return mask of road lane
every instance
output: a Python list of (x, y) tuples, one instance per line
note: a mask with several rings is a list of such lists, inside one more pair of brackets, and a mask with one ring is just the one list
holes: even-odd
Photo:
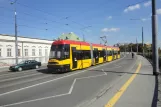
[(40, 71), (44, 69), (48, 69), (46, 68), (48, 67), (44, 66), (38, 69), (25, 70), (20, 72), (15, 72), (7, 71), (5, 72), (9, 72), (5, 74), (1, 74), (0, 77), (0, 81), (6, 79), (8, 79), (22, 76), (26, 75), (30, 75), (36, 73), (42, 73)]
[[(118, 61), (117, 61), (113, 63), (110, 63), (100, 67), (99, 66), (95, 68), (91, 69), (90, 68), (86, 69), (86, 72), (80, 73), (76, 75), (73, 75), (68, 77), (62, 78), (60, 77), (69, 75), (74, 73), (83, 71), (83, 70), (62, 74), (58, 74), (53, 78), (61, 78), (60, 80), (50, 82), (40, 85), (22, 90), (4, 95), (0, 96), (0, 104), (3, 105), (19, 102), (29, 101), (29, 103), (24, 103), (20, 106), (27, 106), (35, 107), (39, 106), (40, 103), (41, 105), (48, 104), (51, 106), (50, 104), (52, 103), (56, 106), (53, 107), (65, 106), (65, 102), (69, 102), (71, 101), (74, 103), (67, 103), (67, 107), (72, 107), (80, 104), (87, 100), (88, 100), (93, 97), (105, 86), (110, 86), (111, 83), (119, 78), (131, 68), (135, 63), (136, 59), (132, 60), (131, 60), (130, 56)], [(69, 91), (75, 79), (76, 81), (72, 91), (69, 95)], [(101, 77), (91, 78), (84, 78), (85, 77), (94, 76), (98, 76), (96, 75), (102, 75)], [(63, 95), (60, 97), (55, 98), (51, 98), (58, 95)], [(39, 99), (43, 99), (45, 100), (39, 101), (34, 101)], [(82, 78), (84, 79), (78, 79), (76, 80), (76, 78)], [(103, 75), (102, 74), (105, 74), (106, 71), (107, 75)], [(20, 105), (15, 105), (16, 107)], [(51, 75), (55, 75), (55, 74), (51, 74)], [(45, 98), (45, 96), (46, 97), (46, 101)]]

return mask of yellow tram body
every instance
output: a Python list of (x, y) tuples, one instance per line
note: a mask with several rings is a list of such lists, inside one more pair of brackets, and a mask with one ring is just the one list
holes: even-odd
[(54, 41), (51, 47), (50, 54), (50, 56), (47, 67), (48, 67), (48, 71), (52, 72), (56, 71), (60, 72), (71, 71), (79, 69), (87, 68), (91, 66), (95, 66), (95, 65), (107, 62), (109, 62), (118, 58), (120, 58), (120, 54), (119, 49), (118, 47), (105, 46), (98, 44), (91, 44), (86, 42), (67, 40), (56, 40), (58, 41)]

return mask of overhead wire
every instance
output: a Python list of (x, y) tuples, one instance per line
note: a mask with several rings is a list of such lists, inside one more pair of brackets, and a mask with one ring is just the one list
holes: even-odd
[[(39, 9), (31, 7), (27, 5), (17, 2), (15, 3), (23, 6), (24, 6), (28, 8), (31, 8), (40, 12), (44, 12), (43, 13), (56, 17), (57, 19), (58, 17), (52, 14)], [(75, 21), (71, 21), (73, 20), (70, 21), (80, 26), (85, 27), (84, 25)], [(56, 21), (52, 21), (50, 20), (50, 22), (52, 22), (56, 23), (61, 24), (60, 22)], [(23, 14), (31, 16), (33, 16), (33, 15), (26, 13), (23, 12)], [(44, 19), (44, 18), (41, 20), (48, 20), (49, 21), (48, 19)], [(72, 28), (69, 26), (69, 25), (68, 23), (68, 27)], [(13, 2), (11, 0), (8, 1)], [(67, 17), (66, 19), (68, 20)], [(22, 13), (22, 12), (21, 11), (21, 13)], [(40, 17), (39, 16), (39, 18), (40, 18)], [(65, 25), (66, 25), (66, 24), (65, 23)], [(74, 27), (74, 29), (75, 29), (75, 28)], [(80, 28), (79, 27), (79, 29), (80, 29)]]
[[(17, 4), (18, 4), (22, 6), (24, 6), (28, 8), (33, 9), (37, 11), (42, 12), (44, 13), (55, 17), (58, 18), (58, 17), (52, 14), (40, 9), (34, 8), (30, 6), (17, 2)], [(56, 21), (52, 21), (45, 18), (41, 19), (42, 20), (46, 20), (51, 22), (60, 24), (60, 22)], [(71, 22), (77, 24), (77, 25), (85, 27), (84, 25), (75, 21), (71, 20)], [(129, 6), (130, 6), (141, 3), (148, 1), (150, 0), (143, 0), (145, 1), (138, 2), (134, 4), (128, 5)], [(32, 15), (27, 13), (21, 12), (21, 13), (32, 17), (36, 17)], [(66, 18), (65, 19), (70, 21), (69, 17), (64, 17)], [(69, 27), (70, 24), (63, 24)], [(35, 16), (39, 19), (41, 18), (39, 17)], [(64, 18), (60, 18), (63, 19), (64, 19)], [(10, 1), (12, 0), (8, 0)], [(46, 21), (45, 23), (47, 23)], [(111, 0), (111, 1), (112, 1), (113, 0)], [(100, 5), (100, 7), (101, 7), (101, 6)]]
[[(49, 19), (41, 18), (37, 16), (34, 16), (34, 15), (28, 13), (25, 13), (25, 12), (20, 12), (20, 14), (23, 14), (28, 16), (36, 18), (36, 19), (41, 20), (45, 22), (43, 24), (46, 24), (46, 25), (49, 24), (48, 21), (52, 22), (52, 23), (58, 23), (59, 25), (63, 23), (61, 23), (59, 24), (60, 23), (52, 20), (48, 20)], [(69, 24), (63, 24), (63, 26), (65, 25), (67, 27), (71, 28), (71, 26), (69, 26)], [(64, 27), (59, 27), (58, 25), (56, 28), (61, 28), (62, 29), (68, 30), (65, 28)], [(25, 19), (17, 17), (17, 19), (26, 21)], [(12, 11), (12, 12), (15, 10), (12, 10), (12, 9), (8, 9), (8, 11)], [(5, 7), (0, 7), (5, 9)], [(13, 16), (12, 18), (14, 18)], [(7, 9), (6, 9), (7, 10)], [(11, 18), (11, 17), (10, 17)], [(68, 25), (68, 26), (67, 26)]]
[[(58, 16), (51, 14), (53, 13), (49, 13), (40, 9), (34, 8), (24, 4), (17, 2), (17, 4), (24, 6), (28, 8), (32, 8), (34, 10), (38, 10), (36, 11), (42, 12), (51, 16), (55, 16), (54, 17), (59, 19), (60, 20), (64, 19), (65, 18), (56, 17)], [(81, 26), (85, 27), (86, 26), (82, 24), (71, 20), (71, 22), (72, 22)], [(67, 18), (67, 20), (68, 20), (68, 19)], [(58, 21), (57, 20), (57, 22), (58, 22)]]

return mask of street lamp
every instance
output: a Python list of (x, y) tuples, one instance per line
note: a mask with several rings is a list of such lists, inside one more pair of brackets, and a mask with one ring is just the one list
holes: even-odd
[(14, 13), (15, 17), (15, 54), (16, 64), (18, 64), (18, 47), (17, 34), (17, 19), (16, 6), (16, 1), (18, 0), (13, 1), (15, 2), (11, 2), (11, 5), (15, 4), (15, 10), (14, 8), (15, 15)]
[[(142, 46), (143, 48), (142, 53), (144, 57), (144, 30), (142, 26)], [(143, 21), (141, 19), (129, 19), (132, 20), (136, 20)]]

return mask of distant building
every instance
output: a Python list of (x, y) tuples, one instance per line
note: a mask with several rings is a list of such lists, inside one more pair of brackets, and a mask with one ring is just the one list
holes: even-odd
[(71, 40), (80, 41), (84, 41), (82, 39), (77, 36), (77, 35), (72, 32), (68, 33), (63, 33), (59, 38), (58, 36), (58, 41), (59, 39), (66, 40)]
[[(18, 36), (18, 62), (19, 62), (23, 60), (30, 59), (34, 59), (43, 63), (47, 63), (48, 61), (50, 49), (51, 45), (53, 41), (52, 40), (48, 40), (35, 38), (30, 38), (26, 37)], [(8, 35), (0, 34), (0, 67), (10, 65), (15, 64), (15, 37), (12, 35)]]

